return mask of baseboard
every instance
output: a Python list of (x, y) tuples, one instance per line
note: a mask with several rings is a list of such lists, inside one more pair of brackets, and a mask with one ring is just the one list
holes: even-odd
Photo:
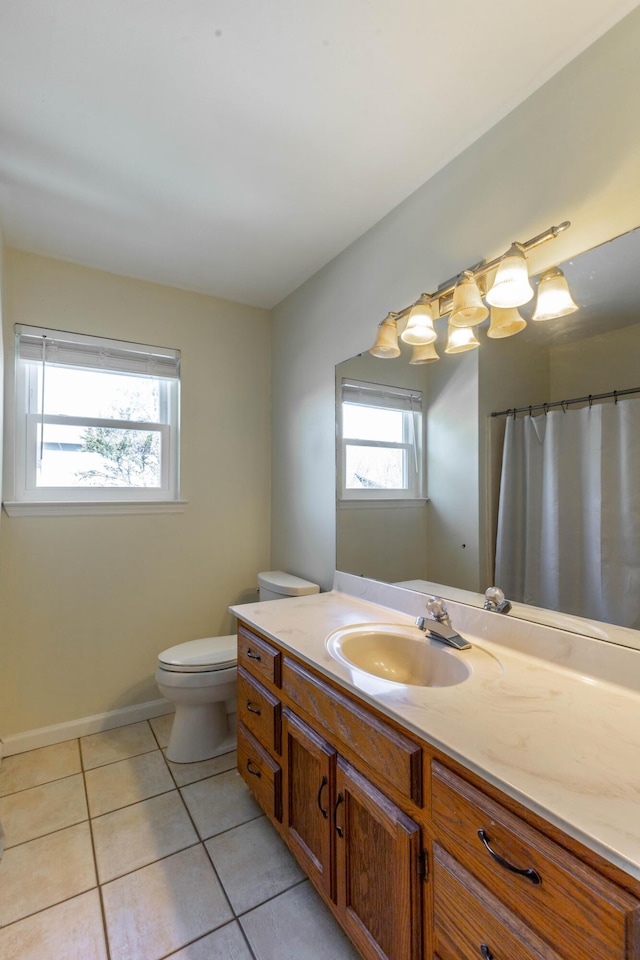
[(0, 758), (4, 753), (5, 757), (114, 728), (164, 715), (173, 712), (175, 706), (169, 701), (163, 698), (123, 708), (96, 715), (33, 730), (4, 738), (0, 742)]

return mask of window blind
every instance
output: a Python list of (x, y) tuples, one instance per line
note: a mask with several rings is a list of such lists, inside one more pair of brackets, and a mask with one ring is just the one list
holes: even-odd
[(17, 324), (15, 328), (17, 341), (16, 352), (19, 360), (29, 362), (44, 362), (52, 365), (100, 370), (113, 373), (120, 373), (174, 380), (180, 379), (180, 351), (172, 349), (70, 333), (32, 326)]
[(422, 395), (420, 391), (353, 380), (342, 380), (342, 402), (413, 412), (420, 409), (422, 400)]

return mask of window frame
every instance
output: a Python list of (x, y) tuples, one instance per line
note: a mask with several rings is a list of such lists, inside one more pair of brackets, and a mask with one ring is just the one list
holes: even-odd
[[(13, 468), (13, 499), (3, 504), (9, 515), (44, 513), (70, 513), (74, 510), (46, 510), (45, 507), (83, 507), (78, 512), (91, 512), (94, 505), (104, 513), (131, 512), (132, 504), (140, 512), (146, 512), (145, 505), (153, 508), (147, 512), (160, 512), (163, 504), (172, 512), (185, 502), (179, 499), (180, 351), (77, 334), (73, 334), (16, 324)], [(43, 423), (88, 427), (104, 427), (157, 433), (160, 438), (160, 485), (156, 487), (131, 487), (91, 485), (81, 486), (37, 486), (37, 459), (38, 427)], [(48, 338), (74, 351), (99, 351), (99, 363), (44, 361), (56, 366), (151, 378), (159, 384), (159, 421), (120, 420), (115, 418), (49, 414), (37, 410), (38, 386), (41, 364), (34, 356), (20, 357), (20, 336)], [(109, 349), (114, 350), (113, 361), (109, 361)], [(164, 368), (168, 376), (158, 372)]]
[[(420, 390), (351, 379), (344, 377), (338, 386), (337, 449), (337, 467), (336, 474), (338, 485), (337, 495), (338, 503), (367, 505), (380, 502), (386, 505), (394, 503), (406, 505), (424, 500), (424, 402), (424, 395)], [(401, 488), (347, 488), (346, 482), (347, 446), (404, 450), (404, 469), (406, 485)], [(344, 436), (344, 403), (357, 404), (387, 410), (403, 410), (403, 442), (368, 440)], [(351, 392), (361, 395), (362, 401), (347, 396)], [(388, 404), (383, 403), (385, 393), (389, 400)]]

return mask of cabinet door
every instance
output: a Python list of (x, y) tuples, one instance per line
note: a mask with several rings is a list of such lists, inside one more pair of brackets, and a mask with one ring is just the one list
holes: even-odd
[(334, 899), (333, 838), (330, 818), (331, 806), (335, 790), (335, 768), (336, 750), (289, 710), (285, 708), (283, 712), (283, 765), (284, 771), (283, 824), (289, 844), (310, 878), (329, 898)]
[(333, 814), (333, 829), (336, 839), (337, 902), (340, 918), (345, 929), (364, 957), (380, 960), (418, 960), (421, 955), (420, 862), (420, 827), (348, 764), (343, 758), (339, 758), (336, 787), (337, 793)]

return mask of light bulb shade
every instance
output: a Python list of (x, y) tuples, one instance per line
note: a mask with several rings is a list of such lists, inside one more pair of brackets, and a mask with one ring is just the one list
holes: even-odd
[(418, 345), (414, 346), (409, 363), (415, 365), (424, 364), (432, 362), (440, 359), (433, 342), (423, 345)]
[(408, 321), (405, 329), (400, 336), (403, 342), (413, 345), (425, 345), (434, 342), (437, 338), (437, 334), (434, 328), (432, 311), (430, 303), (420, 303), (413, 307), (409, 314)]
[(538, 287), (538, 293), (536, 305), (532, 318), (536, 322), (565, 316), (578, 310), (578, 305), (573, 301), (566, 278), (559, 268), (555, 267), (542, 273)]
[(476, 338), (473, 330), (469, 327), (457, 327), (449, 323), (449, 332), (447, 345), (445, 349), (445, 353), (452, 354), (464, 352), (479, 347), (480, 343)]
[(508, 308), (506, 309), (495, 306), (491, 308), (491, 319), (490, 326), (487, 332), (488, 338), (504, 338), (512, 336), (520, 332), (526, 327), (527, 323), (521, 316), (516, 308)]
[(394, 318), (387, 317), (379, 326), (377, 338), (375, 343), (369, 351), (369, 353), (378, 358), (394, 358), (399, 356), (401, 352), (398, 343), (398, 337), (397, 324)]
[(471, 327), (483, 322), (490, 313), (482, 300), (476, 280), (471, 272), (465, 272), (454, 289), (452, 310), (450, 317), (450, 323), (457, 327)]
[(523, 251), (514, 243), (499, 264), (494, 282), (486, 297), (487, 301), (490, 305), (503, 308), (518, 307), (530, 301), (534, 295), (534, 290), (529, 281), (526, 258)]

